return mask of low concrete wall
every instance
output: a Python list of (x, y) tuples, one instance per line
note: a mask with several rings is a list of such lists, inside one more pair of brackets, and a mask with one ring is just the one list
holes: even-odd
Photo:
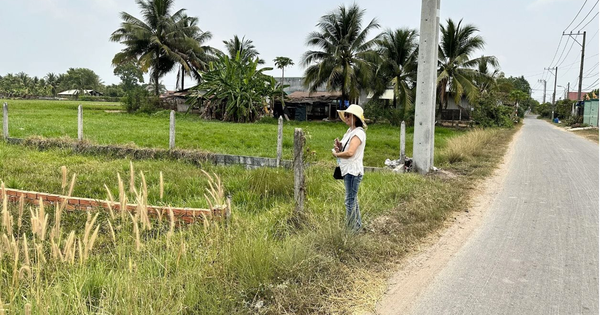
[[(143, 159), (167, 159), (182, 160), (197, 164), (208, 161), (218, 165), (242, 165), (250, 169), (265, 167), (277, 167), (276, 158), (270, 158), (209, 153), (193, 150), (181, 150), (179, 149), (171, 150), (151, 148), (135, 148), (123, 146), (109, 145), (95, 145), (83, 142), (67, 141), (60, 139), (32, 138), (25, 139), (15, 138), (8, 138), (7, 142), (11, 144), (17, 144), (35, 148), (41, 150), (52, 148), (72, 149), (75, 153), (94, 154), (100, 154), (122, 158)], [(291, 168), (292, 162), (289, 160), (281, 160), (281, 166), (285, 168)]]

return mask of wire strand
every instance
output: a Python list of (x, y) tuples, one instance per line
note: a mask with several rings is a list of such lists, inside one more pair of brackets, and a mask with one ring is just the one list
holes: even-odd
[(593, 17), (592, 18), (589, 22), (584, 25), (581, 29), (583, 29), (590, 23), (598, 16), (599, 12), (596, 12), (595, 16)]
[(592, 10), (593, 12), (596, 6), (597, 6), (600, 1), (600, 0), (596, 1), (596, 2), (592, 8), (588, 13), (577, 26), (576, 26), (572, 29), (578, 29), (581, 24), (586, 20), (590, 13), (592, 13)]
[(585, 0), (585, 1), (582, 6), (579, 10), (578, 12), (569, 25), (567, 26), (563, 32), (565, 31), (569, 28), (579, 15), (584, 7), (588, 0)]

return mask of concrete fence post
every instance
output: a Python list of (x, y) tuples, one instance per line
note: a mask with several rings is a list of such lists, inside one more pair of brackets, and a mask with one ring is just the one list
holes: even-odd
[(78, 108), (78, 141), (82, 141), (83, 139), (83, 112), (82, 105), (79, 105)]
[(3, 105), (3, 138), (5, 141), (7, 140), (9, 136), (8, 129), (8, 106), (6, 102)]
[(277, 147), (277, 155), (276, 166), (280, 168), (282, 156), (282, 148), (283, 128), (283, 118), (281, 115), (278, 119), (278, 128)]
[(400, 162), (403, 163), (405, 162), (405, 156), (406, 158), (405, 151), (406, 140), (405, 129), (405, 122), (403, 121), (401, 122), (400, 139)]
[(170, 125), (169, 144), (169, 149), (172, 150), (175, 148), (175, 111), (172, 110), (170, 114)]
[(304, 212), (304, 203), (306, 191), (305, 182), (303, 155), (305, 141), (305, 137), (303, 132), (301, 128), (296, 128), (294, 134), (294, 156), (293, 160), (294, 180), (294, 188), (295, 210), (298, 212)]

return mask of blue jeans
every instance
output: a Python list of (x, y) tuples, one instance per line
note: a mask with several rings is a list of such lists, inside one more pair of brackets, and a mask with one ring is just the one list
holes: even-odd
[(348, 228), (354, 231), (359, 231), (362, 225), (359, 205), (357, 197), (358, 189), (363, 176), (364, 175), (353, 176), (355, 175), (347, 174), (344, 177), (344, 181), (346, 193), (345, 201), (346, 213), (346, 223)]

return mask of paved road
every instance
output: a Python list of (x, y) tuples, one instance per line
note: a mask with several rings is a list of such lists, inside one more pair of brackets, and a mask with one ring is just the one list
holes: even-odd
[(504, 184), (481, 225), (426, 289), (415, 304), (412, 314), (599, 314), (598, 266), (599, 243), (598, 239), (599, 223), (599, 152), (598, 145), (575, 135), (559, 130), (548, 123), (534, 118), (526, 118), (521, 135), (516, 141), (514, 154)]

